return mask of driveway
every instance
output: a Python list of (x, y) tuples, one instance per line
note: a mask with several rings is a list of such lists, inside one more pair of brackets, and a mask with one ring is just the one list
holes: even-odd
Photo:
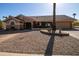
[(0, 35), (0, 42), (2, 42), (6, 40), (8, 40), (16, 36), (17, 35), (19, 34), (7, 34), (5, 35)]
[[(65, 36), (61, 37), (59, 36), (55, 36), (54, 41), (54, 46), (53, 47), (49, 47), (51, 46), (53, 45), (48, 46), (50, 45), (48, 44), (52, 42), (53, 41), (49, 41), (54, 38), (50, 38), (52, 37), (41, 33), (39, 32), (41, 31), (27, 31), (29, 32), (25, 31), (27, 32), (23, 31), (23, 32), (15, 33), (10, 33), (8, 34), (4, 33), (6, 34), (4, 35), (4, 34), (2, 34), (4, 38), (4, 39), (3, 40), (5, 41), (0, 42), (0, 55), (21, 55), (19, 54), (23, 55), (21, 54), (26, 55), (30, 55), (28, 54), (34, 55), (32, 54), (37, 55), (44, 55), (46, 53), (47, 49), (47, 47), (54, 48), (52, 49), (51, 50), (53, 55), (79, 55), (79, 40), (77, 40), (77, 39), (70, 36)], [(11, 37), (9, 37), (9, 39), (7, 38), (7, 39), (4, 37), (8, 37), (9, 36)], [(5, 36), (6, 35), (8, 35), (8, 36)], [(10, 36), (10, 35), (13, 35), (11, 36)]]
[(74, 30), (66, 30), (68, 31), (65, 30), (64, 32), (68, 32), (70, 36), (74, 37), (78, 39), (79, 39), (79, 28), (75, 28)]

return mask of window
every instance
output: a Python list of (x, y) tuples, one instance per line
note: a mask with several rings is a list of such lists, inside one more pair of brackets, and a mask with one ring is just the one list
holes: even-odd
[(14, 25), (14, 22), (11, 22), (11, 25)]

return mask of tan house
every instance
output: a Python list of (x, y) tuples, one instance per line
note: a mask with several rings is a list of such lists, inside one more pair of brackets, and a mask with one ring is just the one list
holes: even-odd
[[(40, 28), (49, 28), (53, 21), (53, 16), (29, 16), (19, 15), (15, 17), (14, 16), (10, 16), (5, 19), (4, 22), (6, 26), (5, 25), (6, 29), (27, 29)], [(72, 22), (76, 20), (76, 19), (73, 18), (65, 15), (56, 15), (56, 26), (57, 28), (68, 29), (73, 28), (72, 23)]]

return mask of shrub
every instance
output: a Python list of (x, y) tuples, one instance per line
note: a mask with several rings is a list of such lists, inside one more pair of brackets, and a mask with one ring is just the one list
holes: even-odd
[(79, 26), (79, 21), (74, 21), (73, 24), (73, 26)]
[(2, 21), (0, 19), (0, 31), (2, 28)]

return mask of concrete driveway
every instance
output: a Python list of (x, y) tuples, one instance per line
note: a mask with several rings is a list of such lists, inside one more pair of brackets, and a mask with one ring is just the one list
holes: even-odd
[(19, 34), (8, 34), (6, 35), (0, 35), (0, 43), (6, 40), (8, 40), (16, 36), (17, 35)]
[[(23, 55), (21, 54), (26, 55), (31, 55), (29, 54), (33, 55), (34, 53), (34, 55), (41, 54), (39, 55), (44, 55), (47, 49), (47, 47), (51, 47), (47, 44), (51, 42), (50, 41), (51, 37), (47, 35), (40, 33), (40, 31), (31, 31), (28, 32), (26, 31), (27, 32), (23, 31), (23, 32), (15, 33), (7, 34), (3, 35), (5, 34), (0, 35), (1, 37), (2, 35), (2, 39), (0, 36), (1, 43), (0, 41), (0, 55), (4, 55), (2, 56), (7, 55)], [(53, 51), (53, 55), (79, 55), (79, 40), (77, 40), (77, 39), (70, 36), (65, 36), (59, 37), (61, 36), (55, 36), (54, 42), (54, 46), (50, 48), (54, 48), (50, 50)], [(9, 36), (4, 36), (7, 35)], [(3, 40), (5, 41), (2, 41)]]
[(75, 28), (74, 30), (66, 30), (68, 31), (65, 30), (64, 32), (68, 32), (70, 36), (72, 36), (78, 39), (79, 39), (79, 28)]

